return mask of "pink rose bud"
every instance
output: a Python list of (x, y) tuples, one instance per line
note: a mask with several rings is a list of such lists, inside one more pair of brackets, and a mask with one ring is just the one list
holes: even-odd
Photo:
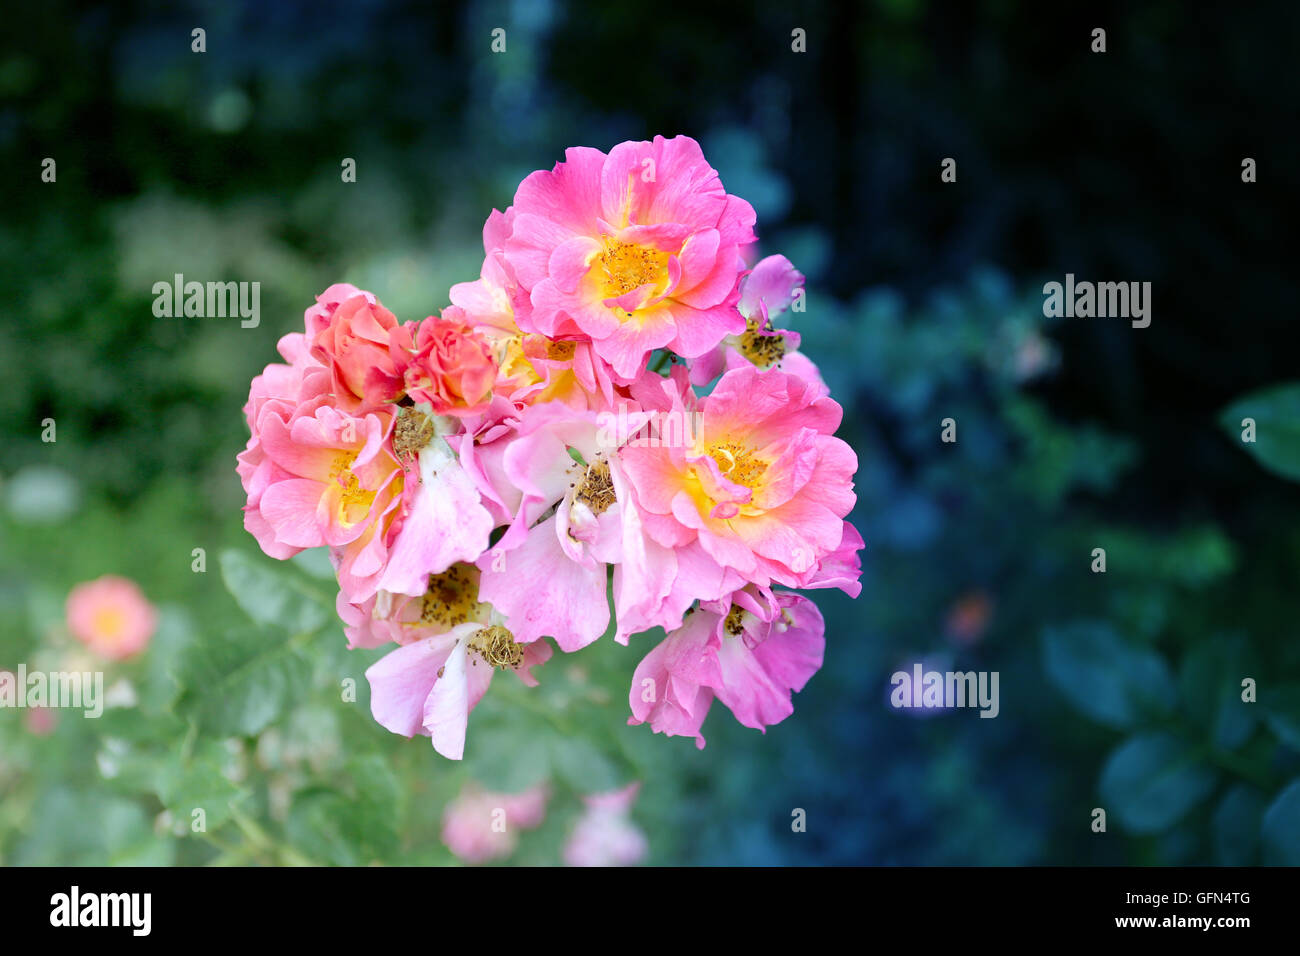
[(456, 307), (449, 307), (442, 317), (430, 317), (421, 322), (415, 336), (415, 352), (405, 370), (405, 390), (415, 402), (429, 402), (436, 414), (458, 416), (474, 414), (483, 410), (490, 399), (498, 368), (487, 342), (459, 319)]

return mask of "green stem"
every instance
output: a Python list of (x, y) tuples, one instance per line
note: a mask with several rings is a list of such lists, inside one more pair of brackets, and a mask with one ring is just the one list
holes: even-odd
[(316, 866), (314, 862), (291, 847), (285, 846), (278, 846), (258, 823), (240, 811), (232, 808), (232, 819), (250, 841), (257, 847), (270, 853), (273, 857), (278, 855), (281, 861), (287, 865), (300, 866)]

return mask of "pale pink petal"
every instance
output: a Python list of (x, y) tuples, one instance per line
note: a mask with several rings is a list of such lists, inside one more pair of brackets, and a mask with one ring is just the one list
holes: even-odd
[(375, 720), (390, 731), (408, 737), (424, 732), (424, 717), (426, 701), (440, 677), (439, 673), (458, 641), (454, 633), (433, 637), (397, 648), (367, 669), (366, 676), (371, 686), (371, 709)]

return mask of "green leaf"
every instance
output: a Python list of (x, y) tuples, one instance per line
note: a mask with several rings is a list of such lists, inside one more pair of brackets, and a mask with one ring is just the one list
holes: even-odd
[[(1279, 475), (1294, 480), (1300, 480), (1300, 381), (1270, 387), (1240, 398), (1221, 413), (1220, 422), (1225, 431), (1265, 468)], [(1255, 442), (1242, 442), (1242, 421), (1249, 418), (1255, 421)]]
[(1212, 637), (1199, 643), (1184, 658), (1179, 674), (1179, 687), (1184, 710), (1195, 725), (1204, 729), (1216, 748), (1227, 751), (1235, 750), (1247, 741), (1256, 724), (1256, 705), (1242, 702), (1240, 680), (1255, 670), (1250, 662), (1247, 648), (1240, 641)]
[(269, 560), (255, 560), (243, 551), (225, 550), (220, 557), (222, 576), (227, 588), (240, 606), (255, 622), (283, 630), (291, 634), (313, 632), (323, 627), (333, 613), (332, 601), (323, 593), (308, 585), (300, 576), (271, 565)]
[(1136, 833), (1158, 833), (1178, 822), (1195, 805), (1208, 796), (1215, 786), (1216, 774), (1201, 763), (1201, 754), (1184, 741), (1168, 733), (1156, 732), (1131, 737), (1112, 753), (1102, 771), (1100, 789), (1104, 807), (1110, 808), (1123, 826)]
[(1262, 833), (1265, 850), (1265, 863), (1271, 865), (1300, 866), (1300, 777), (1290, 783), (1277, 797), (1263, 815)]
[[(127, 713), (106, 715), (97, 729), (102, 733), (95, 755), (95, 767), (107, 788), (127, 796), (135, 796), (145, 791), (152, 791), (161, 769), (168, 757), (166, 745), (158, 742), (149, 742), (145, 736), (150, 720), (137, 710)], [(179, 721), (166, 725), (174, 732), (183, 733), (185, 725)], [(148, 728), (157, 733), (162, 728)]]
[(1300, 683), (1288, 683), (1262, 691), (1258, 705), (1243, 705), (1262, 707), (1264, 720), (1271, 731), (1288, 746), (1300, 752)]
[(231, 754), (217, 741), (209, 739), (199, 742), (187, 760), (179, 746), (159, 765), (156, 791), (160, 799), (178, 822), (189, 828), (193, 821), (193, 812), (197, 809), (204, 810), (204, 822), (208, 832), (215, 830), (228, 820), (234, 807), (247, 796), (246, 792), (230, 778)]
[(346, 792), (317, 787), (301, 791), (294, 797), (287, 824), (287, 833), (293, 845), (315, 862), (349, 866), (365, 865), (389, 857), (397, 851), (400, 788), (394, 775), (385, 762), (377, 756), (371, 755), (347, 763), (345, 780), (351, 784)]
[(182, 685), (187, 689), (182, 705), (204, 728), (218, 734), (255, 735), (280, 716), (306, 693), (310, 684), (312, 665), (285, 636), (249, 629), (234, 632), (222, 638), (209, 638), (195, 642), (186, 650), (180, 670)]
[(169, 712), (183, 692), (176, 675), (185, 649), (195, 637), (189, 617), (178, 608), (164, 607), (161, 611), (157, 631), (152, 640), (145, 663), (145, 673), (139, 689), (139, 704), (141, 712), (151, 716)]
[(110, 794), (91, 786), (74, 790), (61, 785), (44, 791), (36, 802), (32, 818), (24, 828), (25, 834), (18, 846), (12, 863), (21, 866), (104, 866), (146, 858), (155, 863), (170, 864), (170, 843), (156, 841), (147, 815), (137, 802)]
[(1044, 664), (1048, 677), (1074, 706), (1096, 721), (1120, 729), (1132, 728), (1146, 718), (1164, 716), (1171, 711), (1175, 698), (1174, 684), (1163, 658), (1151, 650), (1131, 647), (1120, 638), (1109, 624), (1099, 621), (1079, 621), (1046, 630), (1043, 638)]
[(1234, 866), (1246, 866), (1255, 864), (1259, 850), (1261, 819), (1264, 812), (1265, 802), (1259, 791), (1250, 786), (1242, 784), (1231, 789), (1220, 802), (1213, 816), (1213, 835), (1216, 861), (1219, 865)]

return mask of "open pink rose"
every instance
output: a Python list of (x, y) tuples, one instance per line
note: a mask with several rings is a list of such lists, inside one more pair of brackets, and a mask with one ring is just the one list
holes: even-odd
[(107, 575), (73, 588), (66, 601), (66, 623), (74, 637), (100, 656), (112, 660), (122, 660), (140, 653), (146, 648), (156, 629), (157, 617), (155, 610), (134, 582), (123, 577)]
[(620, 143), (607, 154), (592, 148), (571, 148), (553, 170), (531, 173), (516, 190), (510, 236), (504, 243), (504, 261), (529, 300), (529, 315), (516, 315), (518, 327), (553, 337), (591, 340), (597, 353), (624, 382), (638, 376), (650, 351), (665, 347), (689, 359), (710, 351), (728, 334), (743, 333), (746, 324), (736, 307), (738, 281), (745, 268), (739, 249), (754, 241), (755, 212), (747, 202), (726, 192), (695, 140), (682, 135), (668, 140), (658, 135), (653, 141)]
[(697, 748), (705, 747), (700, 728), (714, 698), (719, 699), (743, 725), (762, 731), (793, 713), (792, 693), (799, 691), (822, 666), (824, 650), (824, 620), (814, 604), (799, 594), (749, 585), (720, 601), (704, 602), (642, 660), (635, 672), (629, 698), (633, 715), (627, 722), (633, 725), (649, 722), (654, 732), (696, 738)]

